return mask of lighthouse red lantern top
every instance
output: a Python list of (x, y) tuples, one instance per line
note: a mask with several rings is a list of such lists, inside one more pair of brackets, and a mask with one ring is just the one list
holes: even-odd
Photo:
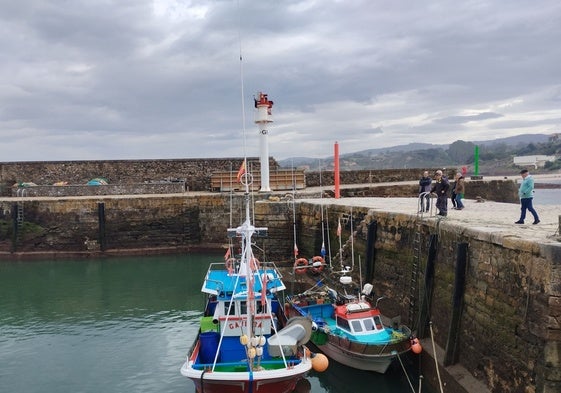
[(268, 100), (268, 94), (260, 92), (257, 94), (257, 98), (254, 97), (255, 108), (257, 108), (257, 113), (255, 123), (268, 123), (273, 121), (270, 117), (272, 115), (272, 111), (273, 101)]
[(255, 104), (255, 108), (257, 108), (261, 106), (264, 106), (270, 109), (271, 109), (273, 105), (273, 101), (269, 101), (268, 99), (268, 95), (265, 93), (259, 92), (258, 94), (258, 98), (254, 98)]

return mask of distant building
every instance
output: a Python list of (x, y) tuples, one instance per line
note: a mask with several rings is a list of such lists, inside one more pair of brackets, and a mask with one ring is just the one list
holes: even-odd
[(542, 167), (544, 167), (546, 162), (551, 161), (556, 161), (556, 156), (538, 155), (532, 155), (530, 156), (520, 156), (514, 157), (513, 161), (515, 165), (525, 167), (532, 166), (536, 169)]

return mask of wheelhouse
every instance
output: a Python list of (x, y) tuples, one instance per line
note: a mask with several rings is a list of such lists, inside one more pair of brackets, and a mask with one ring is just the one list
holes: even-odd
[(337, 327), (354, 335), (370, 334), (384, 331), (384, 328), (379, 310), (371, 308), (369, 304), (364, 302), (343, 305), (336, 307), (335, 318)]

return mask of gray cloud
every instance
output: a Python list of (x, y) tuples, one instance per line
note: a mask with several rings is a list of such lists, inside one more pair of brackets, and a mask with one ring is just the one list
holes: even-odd
[(294, 156), (324, 157), (331, 154), (334, 141), (338, 141), (343, 152), (415, 142), (450, 143), (457, 139), (479, 140), (525, 133), (559, 132), (561, 85), (557, 70), (561, 57), (561, 6), (555, 1), (495, 3), (491, 2), (390, 3), (370, 0), (336, 1), (290, 0), (286, 1), (118, 0), (105, 2), (27, 0), (23, 2), (1, 1), (0, 31), (0, 131), (4, 139), (0, 149), (1, 161), (88, 159), (214, 157), (242, 156), (245, 128), (246, 154), (257, 157), (259, 141), (253, 119), (253, 94), (264, 90), (274, 102), (269, 153), (279, 159)]
[(484, 112), (472, 115), (455, 116), (451, 116), (444, 118), (435, 120), (436, 123), (451, 124), (462, 124), (477, 121), (492, 119), (499, 118), (503, 117), (503, 115), (495, 113), (489, 112)]

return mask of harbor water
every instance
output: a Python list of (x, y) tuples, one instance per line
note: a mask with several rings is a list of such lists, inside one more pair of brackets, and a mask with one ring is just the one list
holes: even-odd
[[(220, 260), (222, 255), (192, 254), (177, 256), (138, 257), (74, 260), (0, 262), (0, 392), (37, 393), (107, 393), (138, 392), (195, 393), (193, 382), (180, 375), (179, 370), (198, 330), (204, 299), (200, 291), (202, 280), (210, 262)], [(385, 376), (359, 371), (332, 362), (325, 373), (311, 372), (298, 391), (323, 392), (411, 393), (411, 388), (398, 361)], [(423, 385), (423, 392), (429, 391)]]

